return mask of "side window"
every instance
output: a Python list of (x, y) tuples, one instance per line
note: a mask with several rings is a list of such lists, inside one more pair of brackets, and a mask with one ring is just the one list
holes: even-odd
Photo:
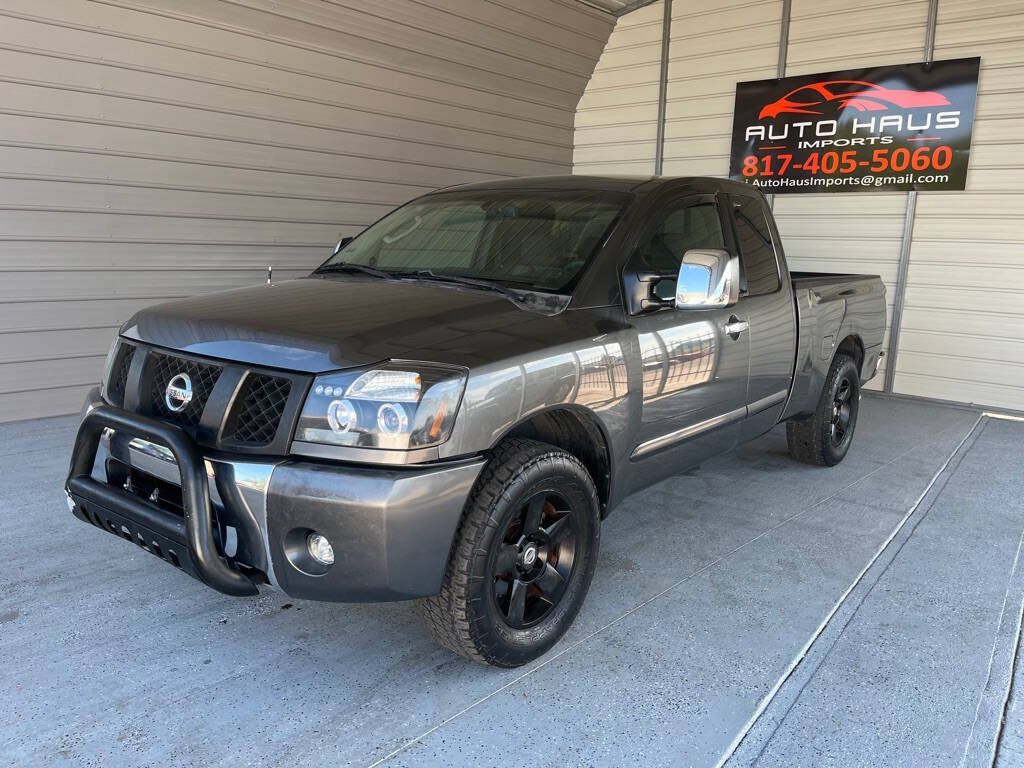
[(739, 196), (734, 198), (734, 217), (738, 243), (748, 297), (775, 292), (780, 286), (778, 263), (762, 204), (758, 199)]
[(724, 248), (724, 239), (717, 206), (712, 201), (669, 208), (660, 224), (640, 250), (640, 256), (649, 268), (668, 277), (677, 276), (682, 257), (687, 250), (697, 248)]

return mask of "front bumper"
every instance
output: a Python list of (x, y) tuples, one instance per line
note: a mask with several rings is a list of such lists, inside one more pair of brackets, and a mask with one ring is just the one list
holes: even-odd
[[(76, 441), (66, 488), (75, 517), (135, 543), (219, 591), (234, 595), (254, 595), (259, 583), (270, 583), (296, 598), (350, 602), (401, 600), (437, 594), (463, 507), (484, 462), (482, 458), (413, 468), (380, 468), (282, 459), (255, 462), (243, 457), (205, 455), (184, 430), (101, 402), (95, 390), (87, 401)], [(309, 556), (304, 542), (313, 530), (329, 538), (336, 556), (332, 566), (324, 567)], [(180, 508), (165, 503), (168, 488), (180, 502)]]

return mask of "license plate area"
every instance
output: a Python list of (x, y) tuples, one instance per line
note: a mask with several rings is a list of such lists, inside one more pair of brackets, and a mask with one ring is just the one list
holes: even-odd
[(155, 505), (161, 509), (184, 518), (184, 504), (180, 485), (142, 471), (115, 457), (108, 457), (105, 467), (107, 482), (121, 487), (128, 492)]

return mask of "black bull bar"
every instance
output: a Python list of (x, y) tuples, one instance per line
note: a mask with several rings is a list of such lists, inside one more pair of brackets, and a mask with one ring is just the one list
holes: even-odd
[[(74, 504), (73, 512), (78, 518), (135, 542), (156, 554), (172, 553), (172, 562), (213, 589), (234, 596), (258, 595), (256, 584), (229, 564), (218, 552), (205, 463), (194, 441), (180, 428), (103, 404), (97, 404), (85, 416), (77, 432), (66, 489)], [(101, 436), (106, 428), (166, 446), (172, 453), (180, 473), (184, 515), (179, 517), (119, 487), (100, 482), (91, 476)]]

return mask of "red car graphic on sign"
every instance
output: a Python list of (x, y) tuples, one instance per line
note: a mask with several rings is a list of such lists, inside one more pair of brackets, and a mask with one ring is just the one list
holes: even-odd
[(781, 114), (798, 114), (821, 115), (827, 105), (834, 104), (837, 112), (848, 106), (859, 111), (879, 111), (888, 109), (893, 106), (905, 108), (919, 107), (946, 106), (950, 104), (946, 97), (937, 92), (887, 88), (870, 82), (850, 80), (835, 80), (815, 83), (800, 87), (762, 108), (758, 119), (773, 118)]

